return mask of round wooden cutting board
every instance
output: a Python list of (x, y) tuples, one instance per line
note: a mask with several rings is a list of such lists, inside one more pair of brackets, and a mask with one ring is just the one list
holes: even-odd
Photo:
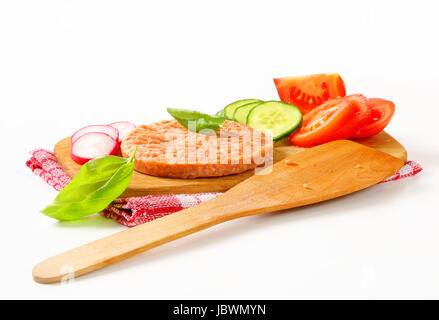
[[(254, 169), (241, 174), (212, 178), (183, 179), (179, 179), (156, 177), (134, 172), (130, 185), (121, 197), (141, 196), (155, 194), (199, 193), (208, 192), (224, 192), (246, 179), (254, 174)], [(407, 153), (404, 147), (397, 141), (387, 133), (383, 132), (370, 138), (359, 139), (354, 141), (359, 143), (389, 154), (406, 162), (407, 157)], [(60, 141), (55, 145), (54, 152), (56, 157), (60, 164), (70, 177), (74, 177), (82, 167), (72, 160), (70, 156), (70, 136)], [(304, 149), (291, 146), (285, 141), (280, 141), (275, 144), (274, 155), (274, 162), (280, 161), (293, 153), (299, 152)]]

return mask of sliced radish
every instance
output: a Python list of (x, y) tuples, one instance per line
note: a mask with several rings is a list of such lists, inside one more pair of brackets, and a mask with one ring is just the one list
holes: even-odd
[(91, 132), (98, 132), (105, 133), (112, 137), (117, 141), (118, 141), (119, 137), (119, 132), (115, 127), (107, 125), (90, 125), (80, 129), (73, 134), (71, 138), (72, 143), (80, 137), (85, 134)]
[(119, 131), (119, 141), (121, 142), (132, 130), (136, 128), (136, 124), (135, 126), (133, 123), (125, 121), (121, 121), (119, 122), (115, 122), (108, 125), (115, 128)]
[(116, 155), (118, 151), (119, 146), (119, 142), (111, 136), (105, 133), (101, 132), (89, 132), (84, 134), (79, 137), (72, 143), (71, 150), (71, 158), (77, 163), (82, 165), (92, 159), (101, 157), (109, 155)]

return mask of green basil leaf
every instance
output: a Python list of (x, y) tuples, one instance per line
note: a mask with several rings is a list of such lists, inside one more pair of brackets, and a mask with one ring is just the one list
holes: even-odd
[(177, 121), (185, 127), (192, 131), (199, 132), (204, 129), (209, 129), (216, 130), (220, 128), (224, 125), (225, 119), (222, 115), (217, 115), (213, 116), (196, 111), (183, 109), (167, 108), (168, 113), (174, 117)]
[(50, 217), (60, 220), (73, 220), (102, 211), (115, 199), (125, 191), (131, 180), (134, 168), (134, 160), (136, 149), (129, 159), (115, 156), (107, 156), (91, 160), (82, 166), (81, 170), (71, 182), (63, 189), (59, 193), (53, 202), (41, 211), (41, 212)]
[(222, 109), (218, 111), (215, 115), (216, 116), (225, 117), (225, 114), (224, 109)]

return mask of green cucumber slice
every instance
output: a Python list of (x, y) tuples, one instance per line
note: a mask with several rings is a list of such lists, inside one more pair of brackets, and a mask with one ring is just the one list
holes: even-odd
[(278, 101), (268, 101), (258, 105), (252, 109), (247, 118), (247, 124), (253, 128), (271, 134), (275, 141), (279, 140), (288, 135), (298, 128), (302, 121), (302, 113), (296, 106)]
[(243, 100), (239, 100), (232, 103), (228, 105), (224, 108), (224, 115), (226, 119), (233, 120), (234, 111), (239, 107), (248, 103), (260, 101), (262, 100), (256, 99), (245, 99)]
[(262, 103), (263, 103), (263, 101), (260, 101), (256, 102), (248, 103), (237, 108), (236, 109), (234, 113), (233, 120), (240, 123), (246, 124), (247, 120), (247, 117), (249, 113), (253, 108)]

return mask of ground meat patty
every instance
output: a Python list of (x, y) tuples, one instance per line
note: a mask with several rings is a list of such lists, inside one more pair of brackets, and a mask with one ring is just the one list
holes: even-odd
[(141, 125), (131, 132), (122, 142), (121, 149), (124, 157), (129, 157), (136, 146), (138, 147), (134, 167), (136, 171), (155, 176), (179, 178), (215, 177), (240, 173), (254, 168), (272, 160), (273, 143), (271, 137), (266, 135), (243, 124), (227, 120), (221, 129), (206, 134), (191, 132), (173, 119), (147, 125)]

